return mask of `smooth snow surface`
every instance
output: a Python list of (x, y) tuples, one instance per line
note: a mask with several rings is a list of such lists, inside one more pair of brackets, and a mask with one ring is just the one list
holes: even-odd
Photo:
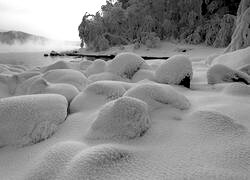
[[(145, 61), (133, 53), (124, 53), (117, 56), (113, 61), (105, 62), (101, 60), (94, 62), (86, 60), (76, 63), (61, 62), (31, 69), (27, 66), (16, 66), (8, 64), (0, 65), (0, 146), (0, 179), (9, 180), (81, 180), (85, 179), (104, 180), (168, 180), (246, 180), (250, 179), (250, 122), (249, 118), (250, 100), (250, 93), (248, 67), (249, 48), (219, 56), (209, 65), (204, 61), (210, 55), (222, 50), (196, 46), (189, 46), (190, 51), (166, 60), (153, 60)], [(178, 54), (175, 50), (177, 45), (171, 45), (148, 51), (138, 50), (134, 51), (144, 55), (161, 56), (170, 56)], [(58, 93), (65, 95), (48, 94), (22, 95), (31, 93), (32, 89), (37, 91)], [(184, 78), (186, 87), (182, 87)], [(76, 89), (71, 92), (70, 87)]]

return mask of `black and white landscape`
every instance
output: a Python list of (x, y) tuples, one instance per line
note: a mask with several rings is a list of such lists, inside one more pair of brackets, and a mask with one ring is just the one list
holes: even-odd
[[(121, 179), (146, 180), (184, 179), (243, 180), (250, 179), (250, 121), (249, 117), (250, 97), (250, 0), (136, 0), (98, 1), (100, 10), (96, 13), (83, 13), (76, 28), (81, 42), (71, 56), (45, 57), (39, 58), (28, 53), (23, 56), (16, 54), (14, 59), (6, 49), (0, 48), (0, 64), (0, 180), (86, 180), (92, 179), (113, 180)], [(45, 48), (50, 39), (18, 31), (0, 32), (0, 41), (4, 46), (13, 47), (17, 44), (22, 46), (32, 41), (41, 43)], [(91, 59), (83, 58), (84, 55), (115, 55), (114, 59)], [(144, 57), (170, 57), (164, 59), (144, 60)]]

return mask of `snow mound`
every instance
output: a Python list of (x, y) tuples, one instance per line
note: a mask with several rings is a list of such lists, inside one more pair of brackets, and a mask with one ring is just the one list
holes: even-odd
[(34, 95), (18, 96), (0, 99), (0, 112), (1, 116), (0, 123), (0, 146), (12, 145), (16, 145), (21, 146), (38, 143), (39, 142), (50, 137), (56, 130), (59, 124), (61, 124), (65, 119), (67, 115), (67, 100), (63, 96), (59, 95), (54, 95), (48, 94), (46, 95)]
[(192, 125), (201, 132), (202, 135), (207, 136), (219, 136), (236, 137), (241, 135), (245, 135), (248, 131), (246, 127), (242, 125), (235, 122), (235, 120), (225, 115), (218, 112), (212, 111), (197, 111), (193, 113), (192, 113), (189, 118)]
[(246, 64), (248, 65), (245, 65), (241, 67), (238, 68), (238, 70), (247, 74), (250, 75), (250, 64)]
[(233, 83), (229, 85), (222, 91), (225, 93), (233, 95), (243, 95), (247, 96), (250, 95), (250, 87), (248, 85), (241, 83)]
[(30, 87), (32, 83), (41, 78), (41, 75), (37, 75), (35, 76), (34, 76), (16, 85), (16, 87), (14, 91), (14, 95), (24, 95), (28, 94), (28, 90)]
[(86, 89), (74, 98), (70, 106), (70, 112), (77, 112), (81, 110), (90, 106), (95, 106), (95, 100), (100, 106), (104, 100), (104, 104), (105, 103), (109, 101), (114, 100), (120, 97), (124, 94), (126, 90), (121, 84), (117, 83), (108, 82), (104, 81), (97, 81), (99, 82), (95, 82), (86, 87)]
[(218, 64), (222, 64), (234, 69), (237, 69), (243, 66), (250, 64), (250, 47), (246, 47), (248, 48), (237, 50), (232, 52), (226, 53), (222, 55), (219, 56), (213, 60), (212, 65)]
[(131, 81), (135, 83), (145, 79), (147, 79), (151, 81), (154, 81), (155, 80), (154, 73), (153, 71), (144, 69), (140, 69), (142, 70), (137, 71), (134, 75), (132, 79), (133, 80)]
[(28, 94), (58, 94), (62, 95), (66, 98), (68, 102), (72, 102), (71, 101), (75, 96), (79, 94), (79, 93), (78, 89), (74, 86), (69, 84), (63, 83), (50, 83), (46, 80), (42, 78), (40, 78), (32, 83), (30, 87), (28, 88), (27, 93)]
[(108, 72), (104, 72), (102, 73), (94, 74), (89, 76), (88, 79), (93, 82), (100, 81), (108, 80), (113, 81), (118, 81), (129, 82), (129, 80), (127, 79), (125, 79), (115, 74)]
[(85, 147), (82, 143), (73, 141), (67, 141), (65, 142), (60, 142), (49, 148), (49, 150), (44, 153), (39, 157), (37, 158), (37, 162), (34, 166), (26, 175), (24, 179), (27, 180), (39, 180), (43, 179), (50, 180), (55, 180), (61, 174), (63, 174), (66, 169), (66, 166), (69, 161), (79, 152)]
[(189, 101), (185, 96), (180, 94), (174, 90), (171, 86), (161, 87), (160, 85), (154, 84), (142, 84), (128, 90), (124, 95), (125, 96), (136, 98), (141, 100), (147, 103), (150, 111), (163, 107), (167, 105), (173, 106), (173, 107), (178, 109), (183, 110), (189, 109), (190, 105)]
[(213, 66), (207, 71), (207, 76), (208, 84), (213, 84), (229, 82), (242, 82), (246, 84), (249, 84), (250, 80), (250, 75), (249, 77), (246, 73), (235, 70), (232, 69), (224, 65), (220, 64), (217, 64)]
[(80, 72), (76, 70), (70, 69), (57, 69), (55, 70), (51, 70), (46, 72), (42, 77), (48, 81), (52, 83), (65, 83), (70, 84), (74, 86), (80, 91), (85, 88), (88, 83), (88, 80), (85, 75)]
[(156, 71), (155, 74), (155, 78), (157, 82), (167, 84), (184, 85), (184, 86), (189, 88), (190, 86), (190, 82), (192, 78), (193, 74), (192, 69), (192, 64), (188, 57), (181, 55), (176, 55), (174, 56), (173, 56), (167, 60), (162, 64), (160, 66)]
[(98, 74), (104, 72), (105, 72), (106, 68), (106, 62), (104, 60), (98, 59), (94, 61), (86, 70), (86, 75), (89, 76), (93, 74)]
[(149, 68), (144, 59), (137, 55), (133, 53), (120, 53), (108, 64), (107, 71), (120, 76), (123, 78), (132, 79), (132, 78), (137, 71), (144, 68)]
[(94, 62), (89, 60), (88, 60), (84, 60), (80, 62), (79, 65), (80, 70), (87, 70), (87, 68)]
[(92, 147), (81, 152), (74, 156), (70, 163), (66, 173), (59, 179), (67, 180), (100, 179), (120, 179), (114, 175), (120, 171), (126, 166), (128, 166), (130, 161), (134, 160), (134, 152), (121, 147), (109, 144), (103, 144), (105, 145), (100, 145)]
[(121, 140), (127, 140), (132, 139), (143, 136), (148, 129), (150, 128), (151, 124), (151, 120), (148, 111), (148, 107), (146, 103), (138, 99), (133, 98), (129, 97), (122, 97), (114, 101), (108, 103), (100, 110), (98, 115), (88, 131), (87, 138), (92, 139), (98, 139)]
[(50, 70), (59, 69), (72, 69), (72, 67), (71, 63), (66, 61), (61, 60), (59, 61), (58, 61), (53, 64), (51, 64), (47, 66), (41, 68), (41, 72), (45, 73), (46, 72)]

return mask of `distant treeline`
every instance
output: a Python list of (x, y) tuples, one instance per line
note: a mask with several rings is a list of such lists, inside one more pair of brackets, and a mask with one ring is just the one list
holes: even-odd
[(226, 47), (231, 41), (231, 37), (235, 27), (235, 22), (238, 6), (241, 0), (119, 0), (115, 1), (111, 0), (107, 0), (105, 5), (102, 6), (100, 11), (93, 15), (86, 13), (83, 17), (82, 21), (78, 28), (80, 37), (82, 41), (82, 47), (84, 42), (90, 50), (91, 49), (98, 51), (108, 49), (110, 46), (123, 45), (134, 43), (136, 48), (139, 48), (143, 44), (150, 48), (158, 47), (160, 40), (173, 39), (186, 42), (186, 43), (195, 44), (205, 43), (207, 45), (217, 47)]

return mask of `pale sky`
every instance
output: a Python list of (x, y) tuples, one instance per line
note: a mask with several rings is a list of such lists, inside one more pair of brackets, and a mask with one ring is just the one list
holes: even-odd
[(106, 0), (0, 0), (0, 30), (18, 30), (34, 34), (45, 36), (49, 38), (57, 39), (62, 40), (79, 40), (78, 33), (78, 27), (85, 12), (94, 13), (101, 9), (101, 5), (105, 4)]

